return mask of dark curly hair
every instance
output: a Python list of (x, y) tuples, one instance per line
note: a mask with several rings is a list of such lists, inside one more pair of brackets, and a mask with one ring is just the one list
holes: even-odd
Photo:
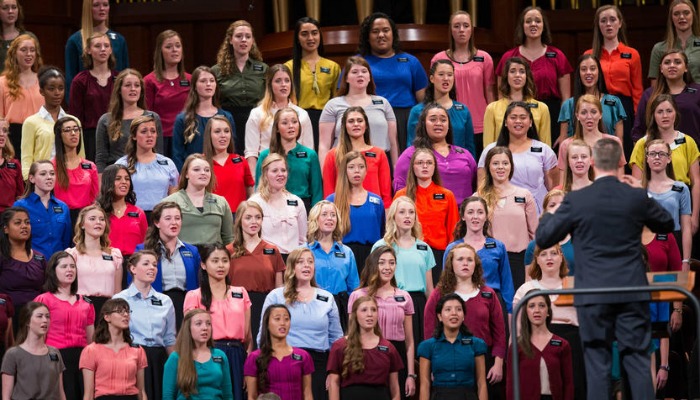
[(380, 12), (375, 12), (364, 19), (360, 26), (359, 42), (358, 47), (358, 53), (364, 57), (373, 53), (369, 41), (369, 35), (375, 20), (385, 18), (389, 23), (392, 30), (392, 48), (396, 54), (400, 51), (400, 41), (398, 28), (395, 23), (387, 14)]
[(114, 182), (119, 171), (124, 170), (128, 175), (130, 183), (128, 192), (125, 198), (125, 202), (132, 205), (136, 205), (136, 194), (133, 189), (133, 185), (131, 182), (131, 174), (126, 166), (114, 164), (105, 168), (102, 174), (101, 181), (100, 190), (98, 195), (96, 201), (102, 208), (107, 213), (111, 215), (113, 211), (114, 192), (115, 186)]

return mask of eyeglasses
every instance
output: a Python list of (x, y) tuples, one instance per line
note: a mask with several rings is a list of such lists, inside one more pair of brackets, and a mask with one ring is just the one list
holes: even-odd
[(651, 151), (646, 153), (646, 156), (650, 158), (664, 158), (669, 156), (670, 154), (666, 152), (656, 151)]
[(65, 133), (71, 133), (71, 132), (75, 133), (79, 133), (80, 131), (80, 127), (76, 126), (77, 127), (67, 128), (62, 128), (62, 132)]
[(132, 311), (128, 309), (116, 309), (118, 310), (113, 310), (109, 312), (109, 314), (118, 313), (116, 314), (125, 315), (130, 315)]
[(433, 166), (435, 165), (433, 161), (415, 161), (414, 164), (415, 165), (423, 167), (424, 166)]

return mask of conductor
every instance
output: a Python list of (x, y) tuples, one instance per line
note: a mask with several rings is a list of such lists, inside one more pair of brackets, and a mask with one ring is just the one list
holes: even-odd
[[(596, 178), (593, 184), (583, 189), (568, 193), (556, 213), (543, 215), (536, 233), (536, 243), (541, 248), (549, 248), (571, 233), (576, 265), (576, 288), (596, 288), (647, 285), (646, 268), (642, 255), (640, 236), (644, 225), (658, 233), (669, 233), (674, 227), (672, 217), (655, 200), (650, 198), (633, 177), (625, 176), (619, 180), (617, 176), (618, 163), (622, 149), (618, 143), (610, 139), (601, 139), (594, 146), (592, 160)], [(634, 399), (651, 399), (655, 398), (650, 369), (649, 350), (651, 335), (648, 301), (651, 296), (647, 293), (608, 293), (592, 295), (576, 295), (574, 301), (578, 316), (586, 370), (588, 400), (610, 399), (611, 393), (611, 342), (616, 339), (620, 350), (621, 364), (627, 374)]]

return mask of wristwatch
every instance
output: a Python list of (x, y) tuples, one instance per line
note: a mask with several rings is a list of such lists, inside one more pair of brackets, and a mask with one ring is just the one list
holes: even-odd
[(407, 377), (415, 379), (417, 379), (418, 375), (416, 374), (408, 374)]
[(660, 364), (659, 369), (662, 369), (668, 372), (670, 372), (670, 366), (668, 365), (661, 365)]

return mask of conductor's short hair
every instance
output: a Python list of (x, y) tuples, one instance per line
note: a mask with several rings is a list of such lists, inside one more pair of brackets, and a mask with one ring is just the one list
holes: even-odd
[(618, 167), (622, 152), (622, 148), (618, 141), (611, 138), (602, 138), (596, 142), (593, 148), (593, 156), (594, 166), (598, 169), (604, 171), (615, 171)]

